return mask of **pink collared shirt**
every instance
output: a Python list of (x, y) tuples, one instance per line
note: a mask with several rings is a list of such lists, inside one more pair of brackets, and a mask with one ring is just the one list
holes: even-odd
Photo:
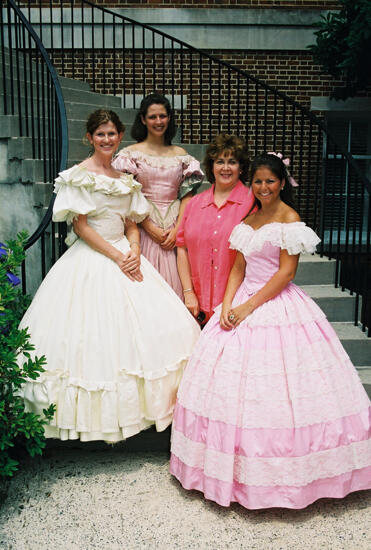
[(222, 302), (230, 271), (236, 256), (236, 251), (230, 249), (228, 240), (233, 228), (244, 218), (250, 209), (254, 199), (251, 189), (239, 181), (233, 189), (225, 203), (219, 209), (214, 203), (214, 186), (195, 196), (188, 202), (180, 225), (177, 233), (176, 246), (187, 248), (191, 272), (193, 288), (197, 296), (201, 310), (211, 314), (215, 307)]

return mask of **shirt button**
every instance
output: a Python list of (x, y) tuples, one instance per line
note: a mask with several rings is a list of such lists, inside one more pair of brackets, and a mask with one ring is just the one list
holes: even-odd
[(215, 229), (214, 234), (217, 234), (217, 231)]
[(215, 266), (214, 269), (217, 270), (218, 268), (218, 266)]
[(217, 218), (220, 219), (221, 217), (221, 215), (218, 215)]
[(215, 287), (218, 285), (214, 284), (214, 288)]
[(214, 251), (217, 252), (219, 250), (216, 248), (214, 248)]

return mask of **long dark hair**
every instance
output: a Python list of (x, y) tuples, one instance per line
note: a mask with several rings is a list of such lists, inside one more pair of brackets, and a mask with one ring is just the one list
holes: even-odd
[[(251, 187), (253, 179), (257, 170), (262, 167), (267, 167), (281, 182), (285, 182), (283, 188), (280, 192), (280, 196), (281, 200), (291, 207), (295, 209), (295, 204), (291, 185), (289, 179), (290, 177), (286, 167), (281, 158), (273, 154), (263, 153), (255, 158), (251, 163), (250, 174), (250, 180), (249, 187)], [(251, 213), (256, 206), (260, 209), (261, 207), (261, 203), (255, 196), (254, 201), (247, 215)]]
[(147, 128), (142, 121), (142, 117), (145, 118), (149, 107), (154, 104), (158, 104), (164, 106), (169, 117), (169, 123), (164, 136), (165, 145), (171, 145), (171, 142), (176, 133), (174, 114), (169, 101), (165, 96), (157, 93), (153, 93), (146, 96), (141, 102), (139, 110), (136, 115), (131, 131), (131, 135), (137, 142), (141, 142), (145, 140), (148, 133)]

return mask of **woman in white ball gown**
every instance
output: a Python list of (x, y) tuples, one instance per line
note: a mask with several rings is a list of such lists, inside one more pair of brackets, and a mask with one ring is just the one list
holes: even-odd
[(94, 150), (93, 154), (80, 164), (61, 172), (55, 183), (56, 197), (52, 219), (74, 224), (69, 240), (72, 245), (50, 270), (21, 322), (21, 327), (28, 327), (36, 355), (46, 354), (47, 362), (46, 371), (37, 380), (28, 380), (22, 388), (27, 408), (40, 414), (50, 403), (56, 403), (56, 414), (45, 430), (46, 437), (114, 442), (127, 438), (152, 425), (162, 432), (171, 422), (177, 389), (183, 369), (199, 335), (199, 326), (174, 292), (147, 260), (140, 255), (139, 232), (135, 222), (143, 220), (148, 214), (148, 204), (141, 192), (141, 185), (130, 175), (117, 172), (110, 164), (122, 137), (124, 128), (115, 112), (100, 109), (91, 114), (87, 122), (87, 136)]

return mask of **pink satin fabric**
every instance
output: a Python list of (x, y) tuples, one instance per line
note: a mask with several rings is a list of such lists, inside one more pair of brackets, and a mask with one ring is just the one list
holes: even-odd
[[(157, 157), (138, 151), (125, 150), (120, 152), (113, 161), (113, 166), (118, 170), (130, 173), (142, 184), (142, 191), (145, 196), (159, 212), (159, 217), (166, 221), (168, 211), (177, 200), (176, 217), (179, 209), (178, 195), (182, 182), (195, 173), (202, 178), (202, 173), (199, 162), (189, 155), (180, 155), (173, 157)], [(145, 230), (140, 228), (142, 254), (146, 257), (183, 301), (182, 286), (178, 274), (175, 249), (171, 250), (165, 250), (148, 235)], [(167, 229), (175, 226), (172, 221), (170, 225), (166, 223), (162, 229)], [(157, 220), (153, 220), (150, 213), (151, 220), (159, 227)]]

